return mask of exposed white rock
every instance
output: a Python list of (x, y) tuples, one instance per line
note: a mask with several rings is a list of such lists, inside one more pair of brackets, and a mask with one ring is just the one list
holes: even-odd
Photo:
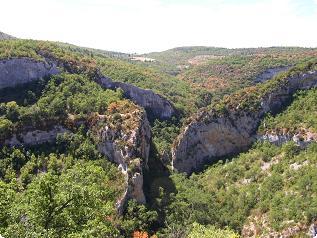
[(113, 82), (110, 78), (106, 77), (101, 77), (99, 81), (102, 86), (109, 89), (115, 89), (119, 88), (123, 90), (125, 97), (132, 100), (133, 102), (142, 107), (147, 111), (147, 113), (155, 118), (164, 119), (168, 119), (176, 114), (176, 110), (172, 104), (166, 99), (160, 95), (153, 92), (152, 90), (144, 89), (137, 87), (128, 83), (118, 82)]
[(10, 146), (23, 146), (21, 145), (30, 146), (37, 145), (45, 143), (51, 143), (55, 141), (57, 136), (60, 134), (66, 133), (70, 132), (67, 129), (62, 126), (56, 125), (58, 126), (55, 126), (51, 129), (46, 131), (44, 130), (36, 130), (28, 131), (23, 133), (15, 134), (10, 138), (5, 140), (4, 144)]
[(315, 133), (305, 129), (301, 129), (299, 132), (295, 133), (284, 133), (273, 131), (268, 131), (263, 135), (259, 135), (258, 134), (257, 139), (261, 141), (269, 141), (269, 142), (279, 146), (287, 142), (293, 141), (295, 143), (302, 148), (304, 148), (311, 143), (317, 141), (317, 133)]
[(121, 214), (128, 199), (134, 199), (139, 203), (145, 203), (146, 201), (143, 189), (143, 168), (147, 168), (147, 164), (149, 155), (151, 136), (150, 126), (145, 111), (138, 109), (125, 114), (121, 114), (122, 122), (117, 122), (113, 119), (113, 115), (107, 116), (99, 116), (99, 119), (93, 127), (93, 131), (94, 135), (97, 139), (96, 143), (100, 152), (108, 157), (112, 161), (117, 164), (119, 168), (125, 176), (126, 180), (126, 190), (124, 194), (117, 203), (117, 209)]
[(290, 168), (296, 171), (303, 167), (304, 166), (308, 165), (309, 163), (309, 161), (307, 160), (302, 163), (298, 163), (296, 162), (290, 165)]

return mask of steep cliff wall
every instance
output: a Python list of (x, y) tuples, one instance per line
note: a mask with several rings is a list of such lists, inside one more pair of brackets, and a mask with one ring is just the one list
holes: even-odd
[(145, 112), (139, 108), (130, 108), (129, 110), (122, 114), (115, 113), (107, 116), (99, 115), (92, 123), (92, 131), (100, 152), (108, 157), (112, 161), (118, 165), (122, 172), (126, 177), (126, 192), (117, 204), (117, 208), (121, 213), (127, 200), (131, 198), (135, 199), (138, 203), (144, 203), (146, 202), (143, 190), (143, 168), (147, 168), (150, 146), (151, 135), (149, 123)]
[(13, 87), (19, 84), (27, 83), (40, 78), (51, 75), (60, 73), (57, 67), (53, 62), (38, 61), (28, 58), (16, 58), (12, 59), (0, 60), (0, 89), (8, 87)]
[(220, 157), (238, 153), (250, 146), (255, 139), (255, 133), (263, 116), (268, 112), (275, 113), (281, 110), (286, 103), (291, 99), (293, 94), (298, 90), (311, 88), (317, 85), (317, 70), (301, 73), (291, 74), (270, 88), (270, 86), (261, 97), (256, 99), (260, 102), (258, 108), (251, 110), (239, 106), (232, 108), (227, 108), (226, 113), (220, 113), (214, 109), (202, 112), (196, 116), (193, 120), (182, 132), (175, 142), (172, 150), (173, 162), (173, 168), (181, 172), (190, 173), (194, 171), (199, 170), (207, 163), (215, 160)]
[[(13, 87), (17, 85), (27, 83), (43, 77), (60, 73), (58, 67), (62, 68), (71, 73), (78, 73), (82, 71), (85, 72), (85, 65), (81, 67), (75, 64), (55, 58), (47, 53), (41, 53), (41, 56), (46, 60), (39, 61), (29, 58), (17, 58), (1, 60), (0, 63), (0, 89), (8, 87)], [(94, 79), (105, 88), (110, 89), (114, 89), (121, 88), (123, 91), (126, 98), (131, 100), (138, 105), (142, 107), (147, 111), (149, 116), (154, 119), (158, 118), (163, 120), (168, 119), (175, 115), (176, 111), (173, 105), (166, 99), (150, 90), (142, 89), (127, 83), (115, 82), (99, 73), (98, 69), (95, 69)]]
[(62, 134), (70, 131), (67, 130), (67, 129), (62, 126), (57, 125), (52, 128), (48, 130), (32, 130), (25, 132), (18, 133), (13, 135), (12, 137), (5, 140), (4, 144), (10, 146), (30, 146), (37, 145), (45, 143), (51, 143), (55, 141), (58, 134)]
[(117, 82), (112, 81), (110, 78), (104, 77), (100, 77), (100, 82), (103, 87), (110, 89), (115, 89), (119, 88), (123, 90), (125, 97), (131, 100), (138, 105), (144, 108), (151, 117), (162, 119), (168, 119), (175, 115), (176, 115), (176, 111), (173, 105), (166, 99), (160, 95), (157, 94), (150, 90), (142, 89), (135, 86), (127, 83)]
[(290, 66), (283, 66), (279, 67), (271, 68), (267, 69), (258, 75), (256, 77), (254, 81), (254, 82), (259, 83), (261, 83), (273, 78), (275, 76), (282, 72), (284, 72), (291, 68)]

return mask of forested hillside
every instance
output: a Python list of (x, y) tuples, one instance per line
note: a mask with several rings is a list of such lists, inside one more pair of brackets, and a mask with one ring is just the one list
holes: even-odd
[[(312, 219), (317, 217), (317, 143), (317, 89), (317, 50), (305, 48), (279, 48), (233, 49), (205, 47), (181, 47), (162, 52), (143, 55), (156, 60), (149, 62), (137, 62), (128, 54), (79, 47), (63, 43), (43, 41), (9, 39), (0, 42), (0, 235), (4, 237), (155, 237), (180, 238), (213, 237), (217, 238), (260, 237), (305, 237)], [(230, 152), (230, 146), (240, 149)]]
[[(202, 224), (216, 224), (221, 227), (228, 226), (242, 234), (243, 237), (252, 237), (256, 236), (263, 237), (282, 235), (286, 237), (306, 237), (308, 225), (315, 216), (317, 211), (316, 196), (317, 189), (316, 178), (317, 149), (316, 138), (315, 120), (317, 107), (316, 98), (316, 89), (305, 92), (300, 92), (288, 108), (283, 113), (267, 117), (260, 126), (259, 133), (262, 134), (266, 131), (278, 133), (284, 131), (284, 134), (300, 132), (301, 136), (299, 141), (293, 141), (290, 137), (289, 142), (285, 141), (282, 145), (275, 145), (267, 141), (257, 142), (249, 151), (234, 157), (228, 157), (209, 167), (203, 172), (199, 174), (194, 174), (189, 177), (179, 174), (173, 174), (171, 178), (177, 190), (177, 194), (166, 195), (169, 200), (166, 210), (166, 222), (171, 229), (166, 229), (164, 234), (184, 232), (184, 227), (188, 227), (195, 222)], [(312, 133), (310, 141), (304, 146), (300, 146), (305, 139), (308, 132)]]

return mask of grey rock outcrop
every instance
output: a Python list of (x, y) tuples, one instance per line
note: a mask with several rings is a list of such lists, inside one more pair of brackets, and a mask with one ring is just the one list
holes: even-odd
[[(65, 62), (43, 54), (43, 61), (38, 61), (31, 58), (16, 58), (0, 60), (0, 89), (11, 87), (33, 81), (43, 77), (58, 74), (60, 73), (59, 67), (64, 69), (68, 72), (73, 73), (77, 73), (78, 70), (76, 66), (72, 66), (69, 62)], [(155, 93), (151, 90), (143, 89), (127, 83), (117, 82), (112, 81), (111, 79), (104, 76), (96, 70), (95, 81), (105, 88), (114, 90), (119, 88), (123, 90), (125, 98), (129, 99), (146, 110), (149, 116), (154, 119), (158, 118), (164, 120), (169, 119), (176, 114), (176, 110), (172, 104), (166, 99), (160, 95)]]
[(27, 83), (38, 79), (47, 76), (48, 76), (60, 73), (57, 67), (54, 63), (43, 61), (39, 61), (29, 58), (14, 58), (12, 59), (0, 60), (0, 89), (8, 87), (13, 87), (17, 85)]
[(12, 36), (7, 34), (0, 31), (0, 40), (9, 40), (16, 39), (16, 38)]
[(289, 67), (291, 66), (282, 66), (278, 67), (272, 68), (267, 69), (259, 74), (259, 76), (258, 74), (254, 80), (254, 82), (259, 83), (261, 83), (273, 78), (273, 77), (282, 72), (284, 72), (291, 68)]
[(257, 140), (262, 141), (269, 141), (269, 142), (279, 146), (287, 142), (293, 141), (296, 144), (302, 148), (303, 148), (307, 147), (310, 143), (315, 142), (317, 141), (317, 133), (314, 133), (308, 130), (302, 129), (304, 130), (298, 131), (300, 132), (291, 133), (287, 132), (285, 133), (277, 131), (268, 131), (262, 135), (260, 135), (260, 134), (256, 136)]
[(147, 166), (150, 148), (151, 135), (150, 126), (145, 111), (138, 108), (126, 113), (120, 115), (119, 119), (113, 117), (118, 117), (118, 114), (114, 114), (107, 116), (99, 116), (92, 127), (92, 129), (99, 151), (108, 157), (112, 161), (117, 164), (119, 168), (125, 176), (126, 180), (126, 190), (124, 194), (117, 203), (117, 208), (120, 214), (121, 213), (128, 199), (134, 199), (141, 204), (146, 202), (143, 190), (143, 168), (147, 168)]
[(267, 93), (260, 99), (261, 103), (260, 108), (254, 111), (247, 111), (238, 108), (230, 109), (224, 114), (219, 114), (212, 110), (199, 113), (189, 125), (185, 128), (174, 143), (172, 150), (173, 161), (172, 162), (173, 168), (181, 172), (190, 173), (194, 171), (201, 170), (206, 163), (217, 160), (221, 157), (236, 154), (248, 148), (255, 140), (255, 134), (260, 123), (265, 114), (269, 112), (274, 113), (279, 112), (290, 99), (297, 90), (311, 88), (317, 86), (317, 71), (310, 71), (308, 72), (294, 75), (285, 79), (287, 83), (273, 89)]
[(68, 133), (69, 131), (65, 128), (62, 126), (57, 125), (52, 128), (46, 131), (47, 130), (31, 130), (26, 132), (22, 132), (17, 134), (13, 134), (12, 137), (5, 140), (4, 144), (10, 146), (30, 146), (37, 145), (45, 143), (53, 143), (56, 139), (56, 138), (59, 134)]
[(99, 81), (102, 86), (108, 89), (115, 89), (119, 88), (123, 90), (124, 96), (132, 101), (146, 110), (149, 116), (156, 118), (163, 119), (161, 120), (169, 119), (176, 114), (176, 110), (172, 104), (166, 99), (160, 95), (155, 93), (151, 90), (143, 89), (127, 83), (117, 82), (112, 81), (109, 77), (100, 77)]

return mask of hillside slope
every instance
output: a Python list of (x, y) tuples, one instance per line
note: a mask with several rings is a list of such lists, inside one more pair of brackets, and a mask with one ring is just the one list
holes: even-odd
[[(173, 230), (166, 228), (162, 234), (174, 234), (178, 232), (184, 232), (184, 227), (190, 227), (195, 222), (205, 225), (212, 224), (222, 228), (228, 226), (237, 231), (244, 237), (307, 237), (307, 231), (312, 219), (317, 215), (317, 205), (315, 199), (317, 191), (316, 177), (317, 151), (316, 138), (312, 138), (304, 144), (305, 132), (316, 133), (316, 125), (315, 121), (317, 108), (316, 95), (316, 88), (299, 93), (285, 111), (274, 116), (269, 116), (262, 122), (258, 133), (262, 134), (266, 132), (279, 134), (283, 132), (293, 134), (301, 133), (302, 139), (293, 141), (292, 137), (278, 143), (274, 139), (271, 144), (269, 138), (259, 141), (248, 151), (232, 158), (228, 157), (214, 164), (201, 173), (192, 175), (188, 178), (181, 174), (175, 174), (171, 176), (178, 193), (169, 197), (170, 201), (166, 208), (168, 228), (173, 226)], [(181, 219), (174, 219), (181, 216)]]
[(132, 60), (129, 54), (85, 48), (63, 43), (26, 40), (2, 40), (0, 44), (0, 197), (0, 234), (7, 237), (146, 237), (154, 234), (160, 237), (256, 237), (304, 237), (312, 218), (317, 216), (316, 194), (317, 134), (316, 117), (317, 49), (294, 48), (229, 49), (208, 47), (183, 47), (145, 55), (157, 61), (139, 62)]
[(298, 90), (311, 88), (317, 86), (317, 66), (316, 61), (314, 61), (292, 68), (291, 70), (272, 79), (263, 84), (248, 88), (226, 97), (220, 102), (213, 105), (197, 114), (184, 129), (174, 144), (173, 151), (173, 167), (179, 171), (189, 173), (200, 168), (206, 163), (221, 157), (238, 153), (248, 148), (254, 140), (253, 136), (257, 129), (261, 120), (266, 113), (276, 113), (282, 110), (285, 105), (291, 100), (294, 93)]
[(16, 38), (10, 35), (4, 33), (0, 31), (0, 40), (7, 40), (16, 39)]
[[(0, 92), (0, 192), (4, 202), (0, 206), (0, 234), (6, 237), (26, 237), (31, 236), (66, 237), (70, 235), (81, 237), (87, 236), (100, 237), (125, 237), (135, 229), (136, 224), (127, 217), (121, 216), (127, 208), (135, 209), (144, 209), (145, 197), (143, 191), (143, 169), (147, 168), (151, 135), (149, 123), (144, 109), (125, 99), (122, 90), (110, 90), (102, 87), (99, 80), (103, 78), (99, 73), (92, 59), (60, 47), (53, 43), (20, 40), (0, 42), (1, 53), (0, 68)], [(128, 204), (133, 198), (136, 202)], [(155, 213), (150, 213), (151, 216), (155, 217)]]

